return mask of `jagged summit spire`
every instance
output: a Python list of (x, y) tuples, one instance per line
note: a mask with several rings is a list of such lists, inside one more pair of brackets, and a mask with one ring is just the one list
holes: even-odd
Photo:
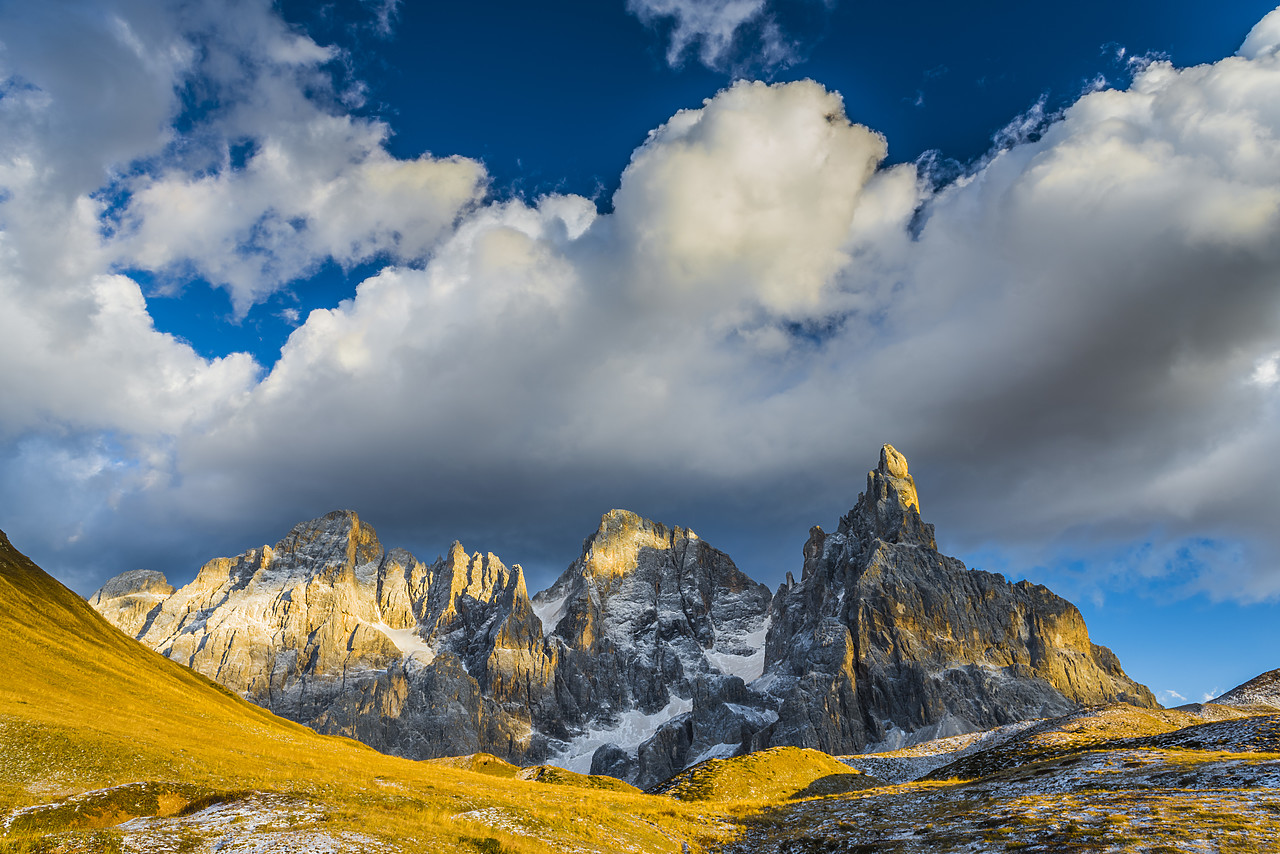
[(868, 473), (866, 492), (860, 495), (856, 506), (847, 519), (849, 526), (861, 536), (878, 538), (889, 542), (913, 544), (937, 549), (933, 526), (922, 521), (917, 490), (904, 455), (890, 444), (885, 444), (881, 447), (878, 467)]
[(908, 465), (905, 457), (890, 444), (884, 444), (881, 449), (878, 471), (896, 478), (909, 478)]
[(679, 527), (669, 527), (624, 509), (611, 509), (602, 515), (598, 529), (584, 541), (582, 556), (579, 561), (588, 575), (603, 577), (615, 577), (629, 574), (638, 564), (640, 550), (646, 548), (664, 550), (671, 548), (678, 542), (697, 541), (697, 535), (692, 531)]
[(883, 444), (880, 453), (880, 461), (876, 471), (869, 473), (869, 484), (874, 480), (885, 479), (887, 487), (904, 507), (913, 507), (919, 514), (920, 504), (913, 477), (910, 475), (906, 458), (890, 444)]

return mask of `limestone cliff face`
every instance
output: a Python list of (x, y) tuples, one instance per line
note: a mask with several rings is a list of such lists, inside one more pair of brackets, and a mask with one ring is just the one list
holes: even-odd
[(118, 575), (113, 578), (90, 598), (89, 604), (105, 616), (113, 624), (129, 635), (137, 637), (149, 626), (152, 615), (159, 612), (161, 603), (169, 597), (175, 590), (162, 573), (148, 570), (133, 570)]
[(573, 770), (614, 773), (645, 785), (663, 779), (699, 752), (722, 741), (723, 725), (703, 737), (694, 733), (680, 744), (648, 743), (660, 725), (679, 717), (679, 725), (708, 717), (706, 705), (725, 718), (736, 744), (752, 710), (736, 715), (724, 709), (724, 687), (745, 699), (744, 681), (759, 677), (763, 667), (763, 640), (767, 628), (769, 589), (743, 574), (728, 556), (705, 543), (691, 530), (661, 525), (624, 510), (606, 512), (596, 532), (585, 541), (582, 554), (550, 588), (533, 597), (533, 606), (550, 638), (557, 643), (563, 663), (561, 702), (567, 721), (596, 733), (594, 738), (574, 742), (572, 729), (558, 759)]
[(415, 759), (485, 751), (523, 764), (551, 760), (584, 773), (609, 758), (610, 773), (648, 783), (661, 780), (709, 747), (742, 744), (768, 714), (762, 700), (744, 689), (762, 671), (770, 592), (738, 570), (729, 558), (686, 529), (665, 527), (625, 511), (610, 511), (556, 584), (530, 601), (520, 567), (507, 568), (495, 555), (469, 554), (456, 542), (447, 555), (429, 566), (402, 549), (384, 550), (373, 531), (353, 513), (343, 511), (296, 526), (281, 542), (205, 563), (192, 583), (175, 592), (158, 573), (132, 572), (114, 578), (93, 597), (94, 607), (147, 644), (276, 712), (323, 732), (352, 736), (382, 750)]
[(756, 744), (807, 746), (835, 753), (856, 752), (873, 743), (988, 728), (1015, 720), (1060, 714), (1082, 704), (1124, 701), (1150, 707), (1156, 704), (1149, 690), (1126, 677), (1111, 651), (1091, 643), (1078, 609), (1046, 588), (1024, 581), (1013, 585), (1000, 576), (970, 569), (937, 551), (932, 526), (921, 521), (919, 499), (904, 458), (890, 446), (883, 447), (878, 468), (868, 474), (867, 489), (833, 534), (814, 527), (805, 546), (802, 579), (782, 586), (774, 598), (771, 629), (766, 642), (766, 676), (755, 685), (780, 701), (778, 722), (757, 736)]
[(158, 600), (144, 619), (135, 615), (141, 580), (132, 572), (112, 580), (90, 600), (97, 609), (140, 640), (277, 713), (325, 732), (353, 736), (389, 752), (421, 759), (451, 752), (455, 743), (515, 758), (544, 751), (531, 730), (531, 710), (550, 695), (555, 656), (542, 641), (519, 566), (508, 569), (494, 555), (469, 554), (456, 542), (447, 556), (428, 566), (400, 548), (385, 552), (372, 528), (351, 512), (342, 511), (296, 526), (281, 542), (205, 563), (192, 583)]

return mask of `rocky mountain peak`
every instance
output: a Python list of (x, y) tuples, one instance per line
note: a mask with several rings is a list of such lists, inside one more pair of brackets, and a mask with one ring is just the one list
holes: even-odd
[(890, 444), (883, 444), (881, 450), (877, 471), (882, 474), (897, 479), (910, 479), (908, 465), (905, 457)]
[(359, 566), (381, 560), (384, 551), (373, 528), (362, 521), (353, 510), (337, 510), (312, 520), (298, 524), (279, 542), (267, 557), (272, 561), (287, 558), (292, 562), (321, 567), (346, 566)]
[(660, 524), (623, 509), (605, 513), (596, 532), (585, 541), (582, 553), (549, 588), (533, 597), (532, 607), (559, 656), (562, 706), (571, 725), (554, 760), (573, 770), (600, 770), (649, 784), (669, 775), (670, 769), (729, 738), (740, 744), (742, 729), (766, 712), (748, 697), (744, 683), (761, 675), (770, 596), (768, 588), (749, 579), (728, 557), (685, 528)]
[(137, 594), (158, 594), (163, 597), (173, 593), (175, 588), (169, 584), (165, 575), (158, 571), (139, 569), (120, 573), (107, 581), (93, 597), (98, 600)]
[(420, 610), (420, 621), (431, 626), (431, 631), (448, 634), (460, 631), (464, 633), (472, 631), (501, 612), (503, 617), (511, 615), (533, 619), (522, 569), (518, 564), (508, 568), (494, 553), (468, 552), (456, 540), (445, 557), (427, 569), (431, 577), (429, 600)]
[(1210, 702), (1221, 705), (1227, 705), (1248, 708), (1256, 707), (1263, 708), (1280, 708), (1280, 669), (1276, 669), (1264, 673), (1232, 689)]
[(884, 444), (881, 449), (878, 467), (868, 473), (866, 492), (860, 495), (854, 509), (841, 525), (841, 533), (853, 532), (860, 540), (880, 539), (886, 542), (917, 545), (936, 550), (934, 527), (922, 521), (918, 493), (905, 456), (890, 444)]
[(384, 552), (372, 528), (346, 510), (296, 525), (278, 544), (207, 562), (192, 583), (175, 592), (158, 573), (128, 573), (112, 580), (95, 598), (93, 607), (143, 642), (286, 717), (414, 759), (484, 750), (517, 762), (552, 761), (572, 770), (614, 774), (647, 786), (705, 758), (778, 745), (816, 747), (836, 754), (1055, 714), (1082, 704), (1124, 700), (1153, 706), (1151, 693), (1127, 678), (1111, 652), (1090, 642), (1079, 611), (1044, 588), (977, 571), (938, 553), (904, 455), (886, 444), (859, 500), (832, 534), (812, 529), (799, 584), (791, 576), (775, 595), (740, 571), (730, 558), (686, 528), (664, 525), (625, 510), (610, 510), (553, 586), (529, 598), (521, 568), (456, 543), (429, 565), (400, 548)]
[(664, 550), (699, 539), (693, 531), (676, 526), (671, 528), (627, 510), (613, 509), (602, 515), (598, 528), (585, 542), (581, 560), (586, 575), (607, 579), (626, 575), (638, 568), (641, 549), (648, 548)]
[(498, 557), (492, 553), (483, 554), (479, 551), (469, 554), (460, 542), (455, 541), (443, 563), (443, 569), (450, 579), (449, 602), (454, 603), (465, 596), (481, 602), (491, 601), (499, 592), (504, 592), (516, 582), (523, 586), (522, 569), (517, 565), (507, 568)]
[(872, 744), (888, 744), (980, 729), (1010, 720), (1059, 714), (1082, 704), (1122, 701), (1154, 707), (1151, 691), (1127, 678), (1112, 652), (1091, 642), (1078, 609), (1043, 587), (968, 568), (937, 551), (933, 526), (921, 521), (918, 495), (904, 455), (885, 444), (877, 467), (868, 473), (867, 489), (833, 535), (814, 527), (805, 546), (802, 582), (782, 585), (773, 599), (771, 626), (766, 640), (765, 677), (756, 684), (779, 699), (778, 718), (770, 733), (752, 744), (812, 746), (835, 753), (854, 752)]
[(103, 614), (114, 624), (130, 635), (136, 636), (148, 623), (149, 616), (159, 603), (168, 598), (175, 590), (163, 573), (151, 570), (139, 569), (121, 573), (108, 580), (89, 600), (90, 605)]
[(175, 592), (160, 578), (134, 573), (118, 577), (97, 593), (91, 603), (107, 618), (144, 643), (275, 712), (324, 732), (343, 734), (412, 758), (488, 749), (513, 758), (544, 756), (546, 737), (532, 730), (532, 714), (553, 702), (554, 658), (549, 656), (518, 565), (508, 568), (493, 553), (469, 553), (458, 543), (429, 566), (401, 548), (384, 552), (374, 530), (351, 511), (336, 511), (293, 527), (276, 545), (250, 549), (237, 557), (208, 560), (192, 583)]

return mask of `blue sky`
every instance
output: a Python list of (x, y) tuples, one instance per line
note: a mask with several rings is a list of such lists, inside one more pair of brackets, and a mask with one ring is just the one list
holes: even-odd
[(977, 566), (1044, 583), (1081, 605), (1093, 633), (1151, 688), (1195, 700), (1277, 666), (1280, 339), (1280, 15), (1272, 3), (858, 4), (842, 0), (639, 0), (562, 4), (165, 2), (0, 4), (0, 529), (82, 594), (117, 572), (146, 565), (184, 583), (205, 559), (278, 539), (292, 524), (341, 506), (359, 510), (388, 542), (430, 558), (456, 539), (525, 566), (536, 589), (571, 561), (601, 512), (616, 505), (693, 528), (771, 586), (797, 567), (808, 526), (832, 527), (854, 501), (883, 441), (906, 452), (943, 549)]

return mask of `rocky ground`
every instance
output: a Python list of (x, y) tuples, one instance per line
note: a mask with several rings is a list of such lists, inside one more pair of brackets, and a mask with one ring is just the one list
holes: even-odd
[[(475, 772), (466, 794), (434, 805), (420, 820), (450, 830), (451, 845), (442, 848), (414, 835), (390, 836), (377, 817), (410, 805), (423, 809), (421, 785), (379, 776), (385, 794), (362, 804), (315, 789), (306, 794), (254, 790), (209, 792), (191, 784), (133, 783), (57, 797), (9, 811), (0, 821), (0, 852), (74, 852), (324, 854), (355, 852), (479, 851), (496, 854), (531, 851), (594, 852), (662, 851), (737, 854), (1024, 852), (1250, 852), (1280, 850), (1280, 714), (1254, 715), (1227, 707), (1207, 708), (1198, 714), (1114, 705), (919, 745), (886, 754), (833, 757), (812, 750), (782, 747), (732, 759), (712, 759), (686, 770), (645, 795), (617, 792), (635, 803), (608, 822), (597, 822), (589, 808), (596, 791), (626, 786), (609, 778), (589, 778), (550, 767), (521, 769), (488, 755), (424, 762), (450, 771)], [(561, 802), (579, 801), (571, 815), (558, 815), (539, 802), (546, 783), (555, 784)], [(486, 795), (485, 778), (507, 790), (500, 800)], [(34, 847), (11, 847), (10, 838), (39, 839)], [(520, 796), (521, 784), (535, 788)]]
[(1280, 849), (1280, 715), (1268, 715), (1177, 727), (1191, 716), (1185, 713), (1159, 713), (1116, 706), (993, 733), (962, 746), (953, 738), (884, 756), (845, 757), (850, 764), (890, 776), (910, 777), (914, 769), (922, 777), (860, 791), (769, 806), (741, 819), (739, 836), (722, 849), (735, 854), (825, 852), (1058, 852), (1254, 852)]

